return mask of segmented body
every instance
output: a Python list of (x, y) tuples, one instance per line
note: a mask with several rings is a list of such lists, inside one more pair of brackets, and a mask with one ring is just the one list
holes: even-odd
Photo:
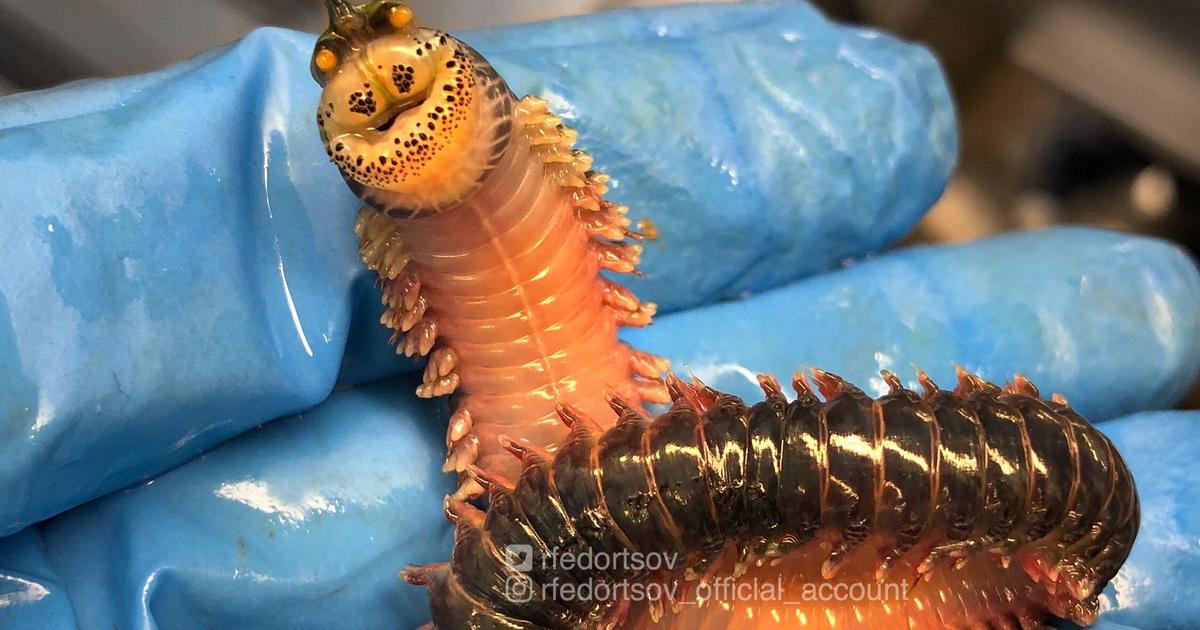
[[(672, 380), (672, 392), (658, 378), (666, 361), (631, 350), (617, 339), (618, 325), (646, 325), (655, 310), (599, 273), (633, 271), (640, 255), (623, 208), (604, 200), (606, 177), (590, 170), (591, 158), (573, 149), (575, 135), (536, 98), (518, 101), (491, 66), (469, 47), (443, 33), (414, 27), (409, 9), (395, 0), (374, 0), (359, 9), (342, 0), (327, 0), (332, 22), (313, 55), (314, 75), (324, 87), (317, 118), (328, 153), (367, 207), (357, 221), (363, 259), (383, 282), (384, 324), (396, 329), (400, 352), (429, 357), (419, 396), (455, 395), (446, 467), (468, 474), (458, 497), (490, 489), (488, 513), (452, 497), (447, 506), (460, 527), (451, 563), (407, 570), (409, 581), (428, 584), (436, 624), (443, 628), (582, 628), (660, 620), (664, 604), (545, 595), (545, 585), (590, 581), (684, 585), (667, 620), (678, 627), (917, 627), (1037, 625), (1049, 614), (1087, 623), (1097, 614), (1096, 594), (1123, 561), (1138, 530), (1137, 500), (1130, 474), (1109, 442), (1062, 403), (1042, 401), (1023, 379), (1005, 392), (965, 374), (954, 393), (928, 389), (920, 398), (888, 374), (894, 392), (874, 402), (833, 375), (817, 372), (823, 403), (799, 380), (797, 401), (787, 402), (772, 379), (763, 379), (767, 401), (748, 407), (737, 399)], [(694, 574), (717, 575), (728, 568), (746, 577), (804, 582), (921, 579), (904, 600), (866, 603), (743, 601), (697, 606)], [(551, 552), (667, 553), (686, 558), (686, 569), (654, 572), (565, 569), (540, 562)], [(509, 544), (528, 545), (534, 554), (528, 575), (507, 566), (503, 552)], [(674, 407), (651, 423), (641, 415), (640, 403), (674, 401)], [(529, 601), (505, 593), (506, 581), (527, 585)]]
[[(405, 354), (430, 354), (419, 395), (427, 397), (458, 392), (450, 427), (448, 468), (461, 470), (473, 462), (490, 469), (511, 469), (511, 458), (500, 450), (498, 434), (518, 435), (535, 445), (550, 448), (567, 434), (554, 413), (556, 401), (568, 401), (611, 421), (612, 415), (600, 412), (606, 391), (613, 389), (637, 404), (644, 399), (663, 400), (662, 386), (655, 380), (666, 366), (664, 361), (635, 351), (617, 339), (618, 326), (648, 324), (654, 309), (599, 273), (603, 269), (628, 272), (636, 264), (639, 248), (603, 238), (622, 235), (623, 210), (603, 200), (605, 176), (589, 171), (587, 157), (569, 150), (571, 135), (539, 100), (525, 99), (512, 115), (518, 122), (497, 147), (497, 165), (470, 196), (434, 215), (396, 219), (366, 208), (358, 226), (368, 264), (384, 273), (385, 324), (406, 334), (399, 347)], [(398, 236), (407, 266), (398, 274), (375, 261), (396, 255), (384, 243)], [(571, 160), (547, 166), (548, 151)]]
[[(648, 324), (656, 308), (601, 275), (601, 271), (634, 272), (641, 253), (624, 208), (604, 199), (607, 177), (591, 170), (591, 157), (573, 148), (576, 135), (537, 98), (518, 100), (492, 67), (467, 45), (439, 32), (413, 27), (409, 11), (398, 3), (377, 2), (359, 10), (337, 2), (331, 11), (334, 26), (319, 42), (314, 71), (326, 87), (317, 117), (330, 155), (366, 206), (357, 224), (364, 262), (380, 275), (386, 309), (381, 322), (395, 329), (398, 352), (429, 357), (418, 396), (455, 395), (447, 436), (447, 470), (464, 471), (469, 464), (516, 473), (513, 461), (502, 451), (498, 437), (504, 433), (552, 450), (567, 434), (554, 413), (558, 402), (572, 403), (610, 424), (616, 418), (602, 411), (604, 395), (611, 389), (635, 404), (668, 399), (660, 378), (666, 361), (631, 349), (617, 339), (619, 326)], [(467, 485), (461, 495), (479, 490)]]
[[(406, 570), (409, 581), (429, 585), (435, 625), (440, 628), (571, 628), (664, 626), (682, 628), (1016, 628), (1041, 627), (1050, 614), (1087, 624), (1097, 615), (1097, 595), (1126, 558), (1139, 527), (1138, 501), (1131, 475), (1111, 443), (1059, 399), (1046, 401), (1022, 378), (1003, 390), (964, 373), (955, 392), (941, 391), (922, 375), (923, 397), (903, 388), (896, 376), (884, 373), (893, 391), (875, 401), (835, 376), (816, 371), (822, 402), (802, 378), (795, 382), (798, 398), (788, 403), (772, 378), (762, 377), (767, 400), (750, 406), (734, 397), (672, 381), (673, 408), (652, 421), (614, 398), (621, 420), (604, 433), (568, 407), (561, 414), (572, 427), (570, 439), (555, 456), (510, 443), (524, 467), (516, 482), (474, 470), (491, 495), (487, 513), (451, 499), (447, 510), (459, 527), (451, 563)], [(677, 553), (688, 569), (654, 574), (569, 570), (543, 559), (590, 552)], [(636, 603), (546, 596), (546, 585), (580, 584), (590, 580), (683, 584), (674, 602)], [(695, 603), (699, 581), (688, 581), (686, 574), (707, 574), (710, 581), (731, 569), (743, 580), (785, 578), (783, 599)], [(862, 602), (799, 601), (804, 583), (901, 583), (909, 584), (900, 599)], [(518, 573), (503, 552), (511, 544), (532, 548), (531, 570)], [(512, 580), (526, 580), (528, 602), (512, 597)]]

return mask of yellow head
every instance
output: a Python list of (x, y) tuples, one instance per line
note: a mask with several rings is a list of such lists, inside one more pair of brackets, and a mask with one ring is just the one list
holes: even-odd
[[(441, 32), (416, 27), (410, 8), (395, 0), (375, 0), (357, 8), (342, 0), (326, 0), (330, 15), (330, 28), (319, 37), (312, 59), (312, 73), (324, 89), (316, 118), (328, 153), (356, 193), (371, 205), (397, 217), (442, 209), (465, 196), (485, 174), (493, 151), (495, 124), (481, 121), (481, 103), (487, 100), (480, 83), (499, 81), (490, 67), (467, 45)], [(482, 114), (496, 116), (491, 109)]]

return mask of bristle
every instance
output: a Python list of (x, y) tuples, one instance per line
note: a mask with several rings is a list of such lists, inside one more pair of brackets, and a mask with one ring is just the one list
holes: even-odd
[(937, 384), (930, 378), (928, 374), (919, 368), (916, 368), (916, 373), (918, 381), (923, 390), (923, 397), (927, 400), (939, 392), (940, 390)]
[(625, 237), (638, 241), (653, 240), (650, 236), (641, 232), (626, 227), (622, 230)]
[(817, 368), (812, 368), (811, 372), (821, 394), (826, 400), (832, 399), (843, 393), (847, 387), (846, 381), (836, 374), (830, 373)]
[(460, 484), (457, 490), (451, 496), (456, 499), (465, 501), (479, 497), (485, 494), (485, 489), (476, 480), (469, 477), (464, 474), (460, 478)]
[(473, 420), (469, 411), (465, 407), (461, 406), (450, 416), (446, 439), (446, 445), (448, 449), (468, 435), (473, 426)]
[(890, 390), (890, 393), (894, 394), (904, 389), (902, 382), (896, 374), (887, 370), (881, 370), (881, 375)]
[(469, 477), (477, 482), (485, 491), (490, 493), (496, 490), (500, 490), (511, 492), (515, 487), (515, 483), (502, 475), (485, 470), (473, 464), (467, 468), (466, 473)]
[(1011, 387), (1011, 392), (1036, 398), (1041, 398), (1040, 392), (1036, 386), (1028, 379), (1024, 375), (1017, 373), (1014, 377)]
[(523, 460), (530, 453), (530, 449), (529, 445), (515, 440), (506, 435), (500, 435), (498, 439), (504, 449), (520, 460)]
[(778, 398), (783, 397), (782, 387), (776, 377), (770, 374), (760, 373), (756, 377), (760, 387), (763, 391), (767, 399)]
[(453, 443), (442, 468), (442, 472), (463, 472), (467, 466), (478, 460), (479, 454), (479, 439), (469, 433), (465, 438)]
[(690, 403), (693, 397), (690, 385), (684, 382), (672, 371), (668, 370), (665, 375), (665, 379), (669, 394), (673, 403)]
[(637, 274), (636, 266), (640, 263), (641, 255), (643, 250), (641, 245), (629, 243), (605, 242), (599, 242), (593, 241), (593, 247), (597, 254), (601, 268), (616, 273), (630, 273)]
[(426, 565), (410, 565), (400, 572), (400, 578), (412, 585), (421, 586), (428, 586), (430, 574), (447, 569), (449, 563), (437, 563)]
[(1002, 391), (1000, 387), (976, 374), (971, 374), (967, 376), (973, 383), (976, 389), (982, 391), (995, 395), (1002, 393)]
[(707, 385), (698, 377), (694, 374), (691, 374), (692, 380), (692, 389), (695, 393), (698, 409), (702, 411), (706, 411), (716, 406), (723, 394)]
[(967, 370), (962, 365), (956, 365), (955, 370), (956, 371), (957, 385), (954, 391), (958, 395), (963, 396), (968, 395), (974, 392), (978, 389), (975, 381)]
[(628, 402), (616, 391), (610, 390), (606, 396), (606, 401), (609, 406), (618, 416), (618, 422), (629, 417), (641, 418), (644, 414)]
[(814, 397), (814, 391), (812, 386), (803, 370), (798, 370), (793, 374), (792, 381), (792, 387), (799, 397)]
[(444, 500), (444, 512), (448, 520), (452, 523), (459, 525), (468, 524), (481, 527), (484, 521), (485, 514), (474, 506), (461, 499), (456, 498), (452, 496), (447, 496)]
[(560, 402), (556, 407), (556, 411), (559, 417), (567, 427), (575, 430), (597, 432), (595, 433), (603, 432), (603, 428), (600, 424), (577, 408), (569, 404)]

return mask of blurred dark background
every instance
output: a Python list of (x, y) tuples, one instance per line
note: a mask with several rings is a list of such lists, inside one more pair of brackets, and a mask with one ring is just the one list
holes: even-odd
[[(819, 0), (815, 2), (837, 20), (874, 26), (932, 46), (943, 61), (958, 103), (962, 142), (960, 170), (942, 198), (907, 243), (970, 241), (995, 232), (1065, 223), (1083, 223), (1171, 238), (1196, 254), (1200, 248), (1200, 2), (1190, 0)], [(119, 75), (155, 69), (234, 39), (256, 26), (269, 24), (317, 32), (325, 25), (320, 0), (0, 0), (0, 94), (48, 86), (78, 78)], [(410, 0), (421, 21), (451, 30), (535, 20), (631, 5), (666, 4), (671, 0)], [(1194, 390), (1187, 406), (1200, 407), (1200, 390)]]

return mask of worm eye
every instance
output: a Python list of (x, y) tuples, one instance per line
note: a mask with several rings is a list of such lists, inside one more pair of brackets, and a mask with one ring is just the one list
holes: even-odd
[(388, 17), (389, 21), (393, 27), (400, 29), (405, 27), (412, 21), (413, 15), (412, 11), (407, 7), (402, 5), (393, 7), (389, 10)]
[(328, 49), (323, 49), (316, 54), (314, 61), (317, 68), (324, 72), (328, 72), (336, 67), (338, 63), (337, 55)]

